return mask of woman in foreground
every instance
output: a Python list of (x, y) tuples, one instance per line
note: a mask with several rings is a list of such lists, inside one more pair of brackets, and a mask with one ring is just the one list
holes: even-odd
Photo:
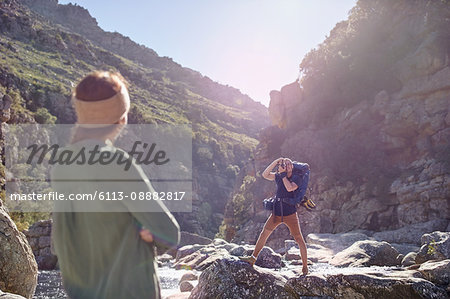
[[(127, 200), (119, 202), (102, 202), (100, 206), (90, 202), (63, 203), (73, 205), (70, 212), (53, 212), (53, 228), (52, 237), (62, 276), (65, 289), (70, 298), (160, 298), (160, 289), (155, 258), (156, 248), (164, 250), (176, 245), (179, 240), (179, 227), (174, 217), (159, 200), (153, 202), (152, 212), (138, 212), (133, 202)], [(64, 149), (76, 152), (82, 148), (87, 149), (98, 148), (101, 155), (112, 155), (118, 151), (126, 156), (125, 152), (113, 146), (113, 142), (127, 121), (130, 102), (126, 85), (120, 74), (99, 71), (90, 74), (81, 80), (74, 91), (73, 100), (78, 121), (71, 143)], [(86, 164), (54, 167), (51, 174), (53, 189), (64, 194), (93, 194), (97, 192), (121, 192), (125, 193), (154, 191), (141, 167), (133, 162), (131, 168), (126, 170), (114, 161), (105, 165), (90, 165)]]

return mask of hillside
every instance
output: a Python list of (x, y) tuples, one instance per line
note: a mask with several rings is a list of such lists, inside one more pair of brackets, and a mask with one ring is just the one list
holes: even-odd
[[(181, 224), (183, 230), (213, 236), (222, 220), (225, 203), (233, 187), (236, 174), (249, 158), (257, 143), (258, 132), (269, 124), (267, 108), (232, 87), (219, 84), (193, 70), (184, 67), (167, 57), (161, 57), (154, 51), (133, 41), (117, 32), (104, 32), (86, 9), (76, 5), (61, 5), (55, 0), (24, 1), (14, 0), (1, 0), (0, 5), (0, 95), (3, 123), (74, 123), (75, 117), (70, 101), (71, 89), (82, 76), (95, 69), (118, 70), (130, 84), (132, 102), (129, 123), (146, 123), (193, 124), (193, 143), (194, 189), (196, 196), (192, 213), (181, 213), (176, 216)], [(2, 167), (2, 182), (5, 175)]]
[[(272, 91), (269, 112), (273, 125), (262, 132), (255, 157), (256, 161), (247, 165), (241, 188), (236, 190), (232, 201), (228, 203), (225, 223), (221, 230), (231, 239), (254, 242), (265, 218), (261, 200), (274, 192), (273, 184), (264, 181), (256, 170), (261, 171), (275, 158), (283, 156), (310, 163), (312, 171), (310, 185), (312, 189), (311, 196), (319, 208), (314, 212), (301, 211), (300, 217), (304, 235), (311, 233), (346, 232), (357, 229), (380, 231), (438, 219), (449, 220), (450, 214), (450, 36), (450, 5), (449, 1), (360, 0), (350, 13), (348, 19), (337, 24), (323, 43), (306, 55), (300, 66), (301, 76), (299, 80), (285, 86), (279, 91)], [(274, 243), (278, 237), (281, 241), (289, 232), (283, 230), (271, 238)], [(236, 211), (240, 211), (239, 216), (232, 216)]]

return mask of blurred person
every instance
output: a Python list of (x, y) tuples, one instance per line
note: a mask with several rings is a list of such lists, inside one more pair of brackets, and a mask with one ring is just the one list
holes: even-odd
[[(180, 238), (179, 225), (173, 216), (159, 200), (154, 200), (152, 212), (137, 212), (129, 206), (133, 202), (127, 201), (105, 203), (105, 212), (53, 212), (52, 240), (62, 275), (63, 285), (69, 297), (74, 299), (79, 298), (160, 298), (160, 287), (157, 273), (156, 250), (163, 251), (175, 246)], [(114, 146), (113, 143), (127, 122), (127, 115), (130, 107), (130, 103), (126, 82), (120, 74), (106, 71), (96, 71), (83, 78), (76, 87), (72, 98), (78, 121), (70, 145), (63, 149), (76, 151), (83, 147), (89, 149), (98, 146), (100, 154), (111, 155), (117, 152), (127, 155), (124, 151)], [(141, 167), (133, 162), (131, 168), (126, 171), (122, 165), (111, 163), (104, 165), (83, 165), (57, 166), (52, 169), (51, 178), (53, 190), (64, 193), (91, 193), (101, 190), (114, 192), (118, 191), (128, 194), (132, 192), (155, 192)], [(116, 212), (113, 207), (119, 207)]]

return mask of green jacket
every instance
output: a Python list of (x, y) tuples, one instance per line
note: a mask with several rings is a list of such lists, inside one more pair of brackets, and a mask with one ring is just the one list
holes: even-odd
[[(65, 290), (71, 299), (106, 298), (160, 298), (160, 289), (155, 258), (156, 248), (164, 250), (174, 246), (179, 242), (179, 225), (173, 216), (160, 201), (142, 202), (125, 200), (110, 202), (101, 202), (102, 206), (96, 206), (96, 203), (71, 201), (57, 202), (58, 205), (69, 205), (75, 211), (80, 207), (96, 208), (96, 211), (103, 208), (105, 212), (53, 212), (53, 228), (52, 235), (55, 253), (57, 254)], [(111, 163), (107, 165), (75, 165), (54, 167), (51, 172), (52, 186), (53, 190), (67, 195), (71, 193), (118, 192), (129, 193), (154, 191), (142, 169), (134, 163), (127, 172), (123, 166)], [(97, 140), (85, 140), (66, 147), (76, 152), (82, 145), (88, 148), (97, 144), (101, 145), (100, 151), (113, 153), (121, 150)], [(154, 236), (154, 242), (150, 244), (143, 241), (139, 235), (139, 226), (147, 227)], [(143, 205), (151, 205), (152, 212), (141, 212)]]

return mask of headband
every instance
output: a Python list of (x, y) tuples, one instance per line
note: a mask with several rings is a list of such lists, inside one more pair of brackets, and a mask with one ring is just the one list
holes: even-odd
[(122, 84), (120, 91), (111, 97), (103, 100), (95, 101), (87, 101), (79, 99), (73, 96), (72, 99), (78, 120), (77, 123), (80, 126), (89, 128), (100, 127), (104, 127), (116, 123), (127, 114), (130, 108), (130, 101), (127, 89)]

